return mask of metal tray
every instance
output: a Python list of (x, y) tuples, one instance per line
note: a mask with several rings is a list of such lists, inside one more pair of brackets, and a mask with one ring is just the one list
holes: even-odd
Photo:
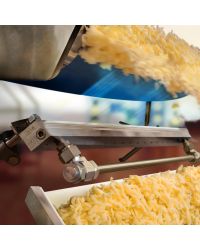
[[(70, 188), (62, 189), (51, 191), (45, 192), (41, 187), (37, 186), (31, 186), (28, 191), (25, 201), (34, 219), (37, 224), (46, 225), (64, 225), (64, 223), (62, 219), (59, 215), (56, 210), (60, 205), (67, 203), (72, 196), (78, 196), (85, 195), (87, 191), (89, 191), (90, 188), (95, 185), (95, 186), (103, 184), (108, 184), (111, 182), (104, 182), (100, 183), (92, 184), (87, 185), (74, 187)], [(117, 181), (121, 181), (123, 180), (119, 180)]]

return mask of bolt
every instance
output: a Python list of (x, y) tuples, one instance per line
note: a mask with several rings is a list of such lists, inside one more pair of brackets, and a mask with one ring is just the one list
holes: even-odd
[(14, 166), (20, 163), (20, 159), (19, 158), (15, 156), (12, 156), (8, 158), (7, 163)]
[(65, 165), (65, 166), (63, 170), (63, 176), (66, 181), (70, 183), (76, 183), (80, 181), (81, 179), (80, 169), (75, 165), (73, 164), (69, 164)]

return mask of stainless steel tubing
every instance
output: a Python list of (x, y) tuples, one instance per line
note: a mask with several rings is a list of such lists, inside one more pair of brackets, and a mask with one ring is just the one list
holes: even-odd
[(119, 163), (107, 165), (104, 165), (98, 166), (98, 169), (100, 173), (104, 173), (108, 172), (125, 170), (129, 169), (142, 168), (154, 165), (162, 164), (167, 163), (183, 161), (189, 161), (194, 160), (194, 156), (192, 155), (187, 155), (185, 156), (175, 157), (159, 159), (151, 160), (140, 161), (124, 163)]

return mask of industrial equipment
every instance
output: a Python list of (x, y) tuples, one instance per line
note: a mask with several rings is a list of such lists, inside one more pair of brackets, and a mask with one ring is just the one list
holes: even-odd
[[(64, 165), (64, 178), (69, 182), (91, 181), (97, 178), (100, 173), (142, 167), (171, 162), (185, 161), (198, 162), (200, 158), (200, 154), (196, 150), (191, 147), (189, 142), (190, 134), (186, 128), (172, 128), (156, 127), (140, 126), (122, 125), (92, 124), (60, 122), (54, 122), (42, 121), (41, 118), (36, 115), (32, 115), (31, 117), (22, 120), (16, 121), (12, 123), (12, 129), (1, 134), (0, 149), (0, 159), (5, 161), (12, 165), (19, 164), (20, 160), (19, 152), (16, 147), (19, 141), (21, 141), (27, 146), (30, 151), (37, 150), (46, 150), (54, 148), (58, 151), (58, 157)], [(99, 166), (93, 161), (87, 160), (81, 153), (78, 147), (119, 147), (132, 146), (137, 148), (159, 146), (176, 146), (181, 144), (183, 145), (186, 155), (182, 156), (160, 159), (123, 163), (119, 163), (108, 165)]]
[[(93, 124), (43, 121), (38, 115), (32, 115), (29, 118), (13, 122), (10, 130), (2, 133), (0, 139), (0, 160), (3, 160), (12, 165), (16, 165), (20, 163), (20, 155), (17, 145), (22, 142), (32, 151), (55, 149), (58, 151), (58, 156), (63, 164), (63, 176), (67, 182), (76, 183), (77, 187), (49, 192), (44, 192), (41, 187), (30, 187), (26, 199), (26, 203), (37, 223), (42, 224), (64, 224), (62, 220), (59, 216), (56, 210), (59, 206), (72, 196), (77, 195), (85, 194), (86, 190), (90, 189), (91, 185), (87, 185), (83, 187), (78, 187), (80, 182), (87, 182), (95, 180), (101, 173), (117, 171), (122, 171), (128, 169), (140, 168), (160, 164), (183, 161), (187, 161), (195, 163), (200, 162), (200, 153), (191, 147), (189, 142), (190, 134), (186, 128), (173, 128), (123, 125)], [(84, 147), (119, 147), (132, 146), (135, 148), (122, 160), (124, 161), (133, 154), (143, 147), (164, 146), (178, 146), (183, 145), (186, 154), (182, 156), (178, 156), (160, 159), (150, 159), (150, 160), (110, 164), (106, 165), (97, 165), (93, 160), (87, 159), (82, 155), (79, 148)]]
[[(177, 93), (177, 97), (172, 97), (163, 86), (158, 87), (154, 81), (146, 83), (143, 78), (142, 82), (132, 82), (133, 77), (128, 77), (127, 85), (122, 80), (123, 76), (118, 82), (112, 80), (110, 85), (105, 81), (90, 82), (89, 84), (83, 84), (78, 86), (74, 85), (74, 89), (71, 88), (69, 92), (93, 96), (129, 100), (142, 100), (147, 102), (146, 107), (145, 123), (144, 126), (132, 126), (121, 121), (119, 125), (97, 124), (87, 123), (79, 123), (44, 121), (37, 115), (33, 115), (26, 119), (16, 121), (11, 123), (11, 130), (3, 132), (0, 136), (0, 160), (4, 160), (11, 165), (16, 165), (20, 163), (20, 153), (18, 147), (19, 142), (24, 143), (30, 151), (46, 150), (54, 148), (58, 151), (58, 156), (63, 164), (63, 175), (66, 181), (73, 183), (88, 182), (95, 180), (101, 173), (125, 170), (173, 162), (186, 161), (195, 163), (200, 161), (200, 153), (191, 147), (189, 140), (191, 136), (186, 128), (178, 128), (154, 127), (148, 126), (150, 117), (151, 101), (167, 100), (185, 96), (185, 93)], [(43, 81), (51, 79), (56, 82), (56, 77), (64, 66), (69, 65), (62, 70), (64, 71), (76, 68), (75, 62), (82, 63), (76, 55), (81, 46), (81, 36), (86, 26), (32, 26), (28, 27), (18, 26), (8, 26), (6, 27), (0, 26), (0, 67), (0, 77), (5, 80), (20, 81), (24, 84), (29, 81), (32, 81), (30, 85), (35, 86)], [(57, 213), (54, 205), (57, 207), (62, 204), (65, 195), (79, 195), (89, 189), (89, 185), (79, 188), (80, 187), (49, 192), (44, 192), (41, 187), (31, 187), (27, 195), (26, 202), (37, 223), (48, 224), (63, 224), (63, 222)], [(124, 156), (120, 158), (118, 163), (98, 166), (93, 160), (85, 158), (81, 153), (80, 147), (126, 147), (131, 146), (134, 148)], [(182, 144), (186, 155), (160, 159), (154, 159), (131, 162), (124, 162), (143, 147), (166, 146), (180, 146)], [(11, 56), (8, 58), (2, 55), (6, 50)], [(88, 71), (83, 70), (85, 74), (90, 75)], [(78, 66), (77, 70), (81, 70)], [(144, 98), (140, 98), (143, 94)]]

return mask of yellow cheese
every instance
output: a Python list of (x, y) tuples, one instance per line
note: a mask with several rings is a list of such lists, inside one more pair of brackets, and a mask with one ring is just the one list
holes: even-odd
[(105, 26), (101, 26), (90, 26), (87, 30), (82, 39), (83, 48), (80, 52), (81, 57), (91, 64), (99, 63), (102, 67), (110, 69), (112, 65), (122, 70), (126, 74), (131, 74), (142, 77), (146, 79), (150, 78), (158, 81), (165, 85), (168, 90), (173, 94), (182, 91), (197, 97), (200, 101), (200, 49), (191, 46), (186, 42), (171, 32), (167, 34), (160, 28), (156, 26), (139, 26), (135, 25), (131, 26), (117, 26), (111, 25)]
[(85, 196), (77, 197), (72, 197), (68, 204), (62, 205), (58, 210), (58, 212), (66, 224), (144, 224), (142, 225), (151, 224), (200, 224), (200, 167), (195, 167), (191, 166), (186, 168), (180, 167), (176, 173), (170, 171), (145, 177), (143, 176), (131, 176), (120, 183), (112, 180), (109, 185), (94, 186)]

